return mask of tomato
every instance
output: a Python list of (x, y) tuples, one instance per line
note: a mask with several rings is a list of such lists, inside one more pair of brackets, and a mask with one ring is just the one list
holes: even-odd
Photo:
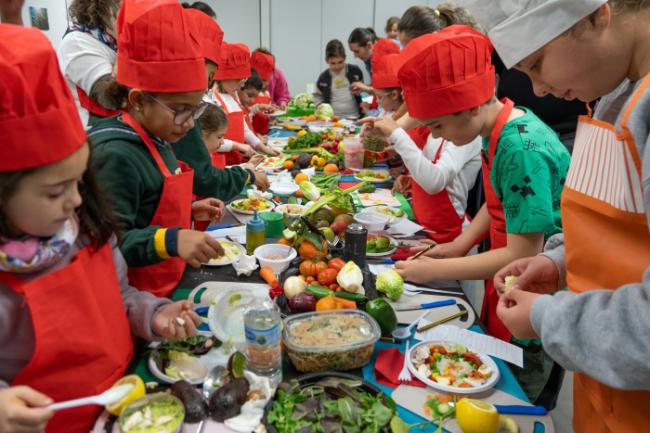
[(339, 258), (332, 258), (328, 263), (328, 268), (334, 269), (338, 272), (345, 265), (345, 261), (343, 259)]
[(327, 269), (327, 265), (324, 261), (310, 260), (304, 260), (299, 267), (300, 274), (307, 278), (309, 276), (316, 277), (322, 270)]
[(318, 274), (317, 279), (320, 285), (328, 286), (336, 281), (336, 278), (338, 273), (339, 272), (334, 269), (329, 268), (324, 270), (323, 270)]
[(336, 291), (340, 291), (341, 289), (339, 285), (335, 283), (329, 285), (329, 289), (336, 292)]
[(309, 284), (313, 282), (314, 281), (314, 277), (312, 276), (307, 276), (305, 279), (306, 283)]

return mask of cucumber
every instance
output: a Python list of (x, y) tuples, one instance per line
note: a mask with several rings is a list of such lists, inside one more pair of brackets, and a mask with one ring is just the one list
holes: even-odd
[(320, 299), (327, 296), (334, 296), (339, 298), (353, 301), (358, 302), (364, 302), (368, 299), (364, 295), (356, 293), (350, 293), (342, 291), (340, 292), (335, 292), (328, 288), (324, 286), (316, 284), (311, 284), (306, 287), (306, 291), (314, 295), (316, 299)]

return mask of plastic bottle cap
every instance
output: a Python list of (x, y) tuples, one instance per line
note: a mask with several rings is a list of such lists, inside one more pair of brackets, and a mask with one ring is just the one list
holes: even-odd
[(265, 225), (264, 221), (259, 218), (257, 209), (256, 211), (255, 209), (253, 219), (249, 220), (247, 224), (247, 231), (257, 232), (261, 231), (265, 231)]

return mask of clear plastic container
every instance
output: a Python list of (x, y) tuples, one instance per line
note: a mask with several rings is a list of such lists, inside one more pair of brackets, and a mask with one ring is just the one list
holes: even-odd
[(344, 164), (346, 169), (363, 169), (364, 156), (363, 147), (360, 141), (359, 137), (349, 137), (343, 139), (344, 151)]
[(185, 409), (183, 403), (177, 398), (171, 395), (164, 393), (156, 393), (144, 397), (133, 402), (126, 407), (118, 419), (118, 423), (121, 433), (148, 433), (152, 432), (161, 433), (180, 433), (185, 415)]
[(381, 333), (379, 326), (371, 316), (361, 310), (341, 310), (337, 311), (312, 312), (295, 315), (286, 319), (283, 334), (283, 341), (288, 355), (292, 363), (299, 372), (306, 372), (348, 370), (361, 367), (369, 362), (372, 356), (374, 345), (379, 338)]

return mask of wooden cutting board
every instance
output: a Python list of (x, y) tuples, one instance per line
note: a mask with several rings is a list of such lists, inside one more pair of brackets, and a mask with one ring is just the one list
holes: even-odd
[[(423, 406), (429, 395), (436, 394), (444, 394), (429, 388), (421, 388), (404, 385), (400, 385), (393, 392), (391, 396), (397, 404), (414, 413), (426, 419), (430, 418), (424, 414)], [(520, 428), (520, 433), (534, 433), (535, 423), (541, 423), (544, 427), (544, 433), (554, 433), (554, 429), (553, 422), (550, 415), (540, 416), (518, 415), (508, 415), (516, 421)], [(531, 404), (523, 401), (515, 397), (494, 388), (479, 394), (472, 395), (471, 398), (479, 399), (493, 404), (512, 405), (522, 405), (531, 406)], [(463, 433), (455, 419), (448, 419), (443, 425), (444, 429), (452, 433)]]
[[(414, 305), (454, 298), (457, 300), (457, 305), (434, 308), (429, 310), (429, 314), (425, 317), (428, 321), (432, 322), (454, 314), (464, 307), (469, 312), (466, 316), (452, 320), (445, 324), (454, 325), (466, 329), (474, 325), (476, 319), (476, 315), (470, 304), (462, 298), (449, 295), (421, 294), (411, 296), (402, 295), (397, 302), (388, 301), (394, 307), (402, 305)], [(409, 324), (426, 311), (424, 310), (413, 310), (411, 311), (396, 311), (398, 323), (405, 324)]]

